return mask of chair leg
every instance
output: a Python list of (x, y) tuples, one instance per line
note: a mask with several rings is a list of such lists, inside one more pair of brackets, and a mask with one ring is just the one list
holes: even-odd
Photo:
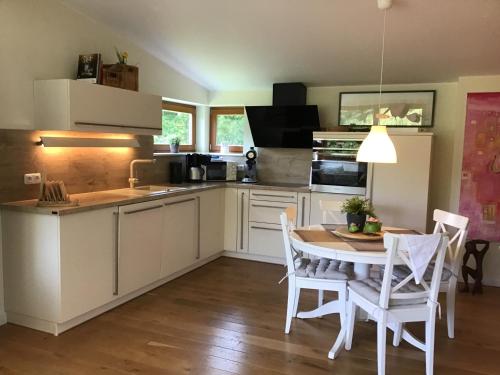
[(293, 310), (293, 317), (296, 318), (297, 316), (298, 305), (300, 297), (301, 288), (295, 288), (295, 298)]
[(387, 317), (387, 315), (384, 311), (377, 322), (377, 359), (378, 375), (385, 375), (386, 346)]
[(347, 317), (346, 329), (345, 348), (346, 350), (350, 350), (352, 346), (353, 335), (356, 311), (356, 306), (353, 301), (349, 298), (347, 305), (347, 309), (346, 313)]
[(324, 297), (324, 290), (318, 290), (318, 307), (321, 307), (323, 305)]
[(289, 334), (291, 326), (291, 322), (296, 302), (297, 292), (296, 294), (295, 280), (289, 278), (288, 283), (288, 293), (287, 312), (286, 316), (285, 333)]
[[(318, 308), (322, 306), (324, 301), (324, 290), (318, 290)], [(322, 316), (317, 317), (320, 318), (322, 318)]]
[(433, 375), (434, 357), (434, 351), (435, 333), (435, 329), (436, 313), (434, 310), (431, 317), (425, 324), (425, 342), (426, 364), (426, 375)]
[(396, 328), (394, 332), (393, 339), (393, 346), (398, 347), (401, 341), (403, 328), (403, 323), (396, 323)]
[(453, 340), (455, 336), (454, 330), (455, 316), (455, 309), (456, 287), (456, 282), (451, 281), (448, 289), (446, 293), (446, 303), (447, 319), (448, 337)]

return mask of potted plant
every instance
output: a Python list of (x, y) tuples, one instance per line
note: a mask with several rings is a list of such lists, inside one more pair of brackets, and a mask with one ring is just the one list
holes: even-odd
[(374, 210), (372, 205), (369, 199), (364, 199), (360, 197), (356, 196), (346, 200), (342, 203), (341, 212), (346, 214), (347, 224), (349, 231), (354, 232), (360, 231), (364, 228), (366, 220), (366, 216), (375, 217)]
[(179, 146), (181, 141), (180, 137), (176, 136), (173, 136), (170, 140), (170, 152), (174, 153), (178, 153), (179, 151)]

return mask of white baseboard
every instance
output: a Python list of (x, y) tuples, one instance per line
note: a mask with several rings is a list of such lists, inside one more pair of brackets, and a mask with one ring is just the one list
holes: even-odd
[(268, 263), (278, 264), (282, 265), (285, 264), (285, 258), (265, 256), (239, 252), (229, 251), (224, 251), (222, 255), (223, 256), (241, 259), (256, 261)]
[[(38, 330), (56, 335), (56, 336), (82, 323), (137, 297), (150, 291), (193, 270), (202, 266), (220, 257), (223, 252), (219, 252), (205, 259), (199, 261), (186, 268), (135, 291), (120, 297), (104, 305), (64, 322), (54, 322), (41, 319), (10, 311), (7, 311), (3, 318), (10, 323), (16, 324)], [(3, 317), (0, 314), (0, 319)]]
[[(487, 278), (483, 277), (483, 282), (482, 280), (483, 285), (487, 286), (500, 287), (500, 278)], [(471, 279), (469, 279), (469, 285), (471, 285)]]

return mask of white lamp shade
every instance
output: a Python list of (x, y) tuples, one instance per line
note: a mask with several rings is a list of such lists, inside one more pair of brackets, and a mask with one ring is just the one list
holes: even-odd
[(386, 163), (397, 163), (397, 154), (393, 143), (388, 134), (385, 126), (372, 126), (368, 136), (363, 141), (358, 151), (356, 160), (359, 162)]

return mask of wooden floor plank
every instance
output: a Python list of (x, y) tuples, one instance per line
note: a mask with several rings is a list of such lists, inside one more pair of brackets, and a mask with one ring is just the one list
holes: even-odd
[[(112, 310), (57, 337), (10, 324), (0, 327), (0, 374), (128, 374), (132, 373), (153, 374), (209, 374), (217, 375), (240, 374), (276, 375), (285, 374), (315, 375), (330, 374), (376, 374), (376, 326), (371, 322), (357, 322), (355, 329), (353, 347), (350, 352), (345, 351), (335, 360), (328, 360), (327, 354), (339, 330), (339, 318), (334, 315), (318, 319), (293, 321), (291, 335), (283, 334), (287, 292), (286, 284), (277, 285), (284, 272), (283, 266), (226, 258), (221, 258)], [(500, 311), (500, 288), (485, 288), (485, 295), (457, 294), (456, 340), (448, 340), (445, 318), (437, 322), (435, 374), (493, 375), (500, 374), (500, 331), (496, 325)], [(404, 342), (397, 348), (392, 347), (389, 333), (387, 351), (387, 373), (392, 374), (421, 374), (425, 372), (424, 354)], [(300, 310), (315, 308), (316, 293), (306, 291), (301, 296)], [(411, 327), (417, 335), (423, 336), (423, 325), (417, 323)]]

